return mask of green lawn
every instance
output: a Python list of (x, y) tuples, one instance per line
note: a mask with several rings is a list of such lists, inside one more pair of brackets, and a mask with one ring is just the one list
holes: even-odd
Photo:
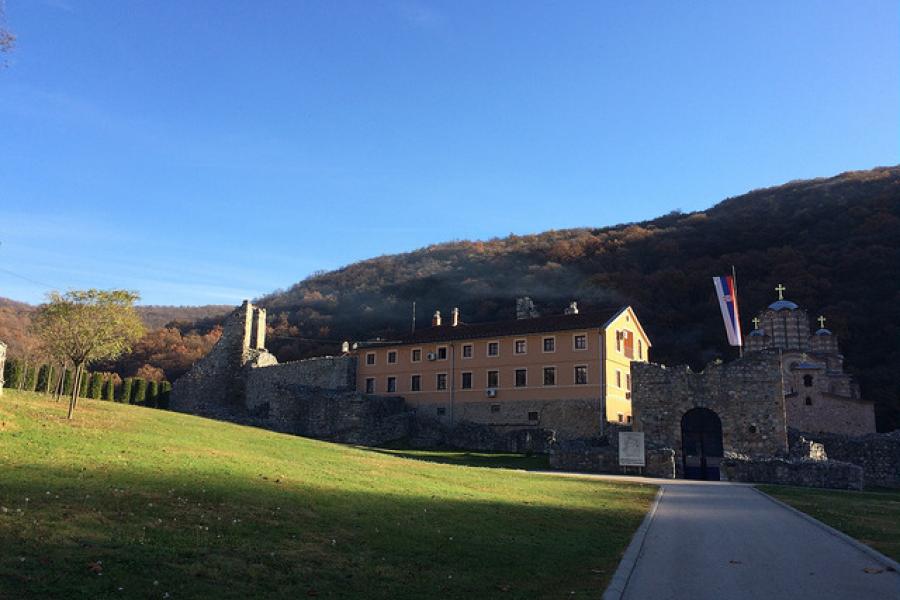
[(411, 450), (379, 449), (375, 451), (396, 456), (431, 462), (477, 467), (516, 469), (523, 470), (549, 470), (549, 456), (539, 454), (531, 455), (511, 453), (495, 453), (448, 450)]
[(596, 598), (602, 591), (656, 491), (652, 486), (607, 483), (496, 469), (482, 469), (425, 462), (140, 407), (83, 400), (72, 423), (65, 420), (65, 407), (36, 394), (6, 392), (0, 403), (0, 598), (415, 598)]
[(875, 490), (863, 492), (792, 487), (769, 485), (758, 485), (762, 491), (796, 508), (870, 546), (893, 559), (900, 561), (900, 490)]

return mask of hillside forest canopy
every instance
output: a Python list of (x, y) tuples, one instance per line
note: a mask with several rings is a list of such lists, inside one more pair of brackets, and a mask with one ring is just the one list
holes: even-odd
[[(864, 397), (875, 401), (879, 430), (900, 428), (900, 167), (885, 167), (757, 190), (724, 201), (707, 210), (690, 213), (675, 211), (653, 220), (610, 227), (558, 230), (479, 241), (456, 241), (358, 262), (334, 271), (317, 273), (286, 290), (277, 291), (256, 300), (268, 310), (268, 347), (282, 362), (339, 351), (341, 341), (397, 337), (412, 325), (412, 302), (416, 302), (418, 327), (428, 326), (432, 311), (460, 307), (463, 321), (474, 322), (515, 318), (515, 297), (530, 295), (544, 314), (560, 312), (573, 299), (585, 310), (632, 304), (653, 342), (651, 360), (669, 365), (685, 363), (698, 370), (713, 360), (734, 358), (737, 349), (728, 347), (710, 278), (736, 269), (743, 330), (749, 332), (753, 316), (776, 298), (775, 285), (786, 285), (786, 296), (809, 312), (811, 319), (824, 314), (830, 329), (839, 336), (848, 370), (858, 378)], [(156, 307), (155, 323), (129, 354), (102, 367), (125, 377), (143, 371), (174, 381), (218, 340), (220, 320), (231, 307), (175, 308), (166, 321), (167, 307)], [(24, 324), (32, 307), (0, 300), (0, 338), (10, 344), (10, 355), (28, 351)]]

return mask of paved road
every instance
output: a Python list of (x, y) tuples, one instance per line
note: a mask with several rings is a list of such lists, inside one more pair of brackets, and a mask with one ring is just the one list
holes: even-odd
[[(691, 482), (661, 482), (665, 489), (655, 516), (650, 524), (640, 555), (626, 587), (624, 597), (629, 600), (702, 599), (812, 599), (821, 600), (835, 598), (861, 600), (900, 599), (900, 573), (888, 571), (855, 547), (778, 505), (747, 486), (738, 484)], [(878, 573), (866, 573), (867, 568), (882, 571)]]

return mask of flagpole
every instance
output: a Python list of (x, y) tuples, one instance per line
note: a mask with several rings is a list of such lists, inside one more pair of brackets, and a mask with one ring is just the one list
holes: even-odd
[[(738, 300), (737, 301), (738, 290), (736, 274), (735, 266), (732, 264), (732, 273), (734, 289), (734, 301), (736, 309), (739, 307)], [(742, 358), (743, 354), (743, 335), (741, 331), (741, 336), (739, 348), (739, 357)], [(738, 326), (740, 328), (739, 314), (740, 313), (736, 314)]]

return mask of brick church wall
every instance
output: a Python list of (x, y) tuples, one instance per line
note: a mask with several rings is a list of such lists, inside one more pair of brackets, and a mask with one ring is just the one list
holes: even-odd
[(682, 451), (681, 422), (685, 413), (694, 408), (706, 408), (716, 413), (721, 420), (724, 452), (752, 457), (767, 457), (787, 455), (788, 445), (780, 361), (777, 352), (757, 352), (728, 363), (714, 363), (698, 374), (686, 366), (668, 367), (647, 363), (632, 362), (633, 406), (636, 431), (644, 431), (647, 443), (674, 449), (676, 469), (681, 476), (683, 462)]

